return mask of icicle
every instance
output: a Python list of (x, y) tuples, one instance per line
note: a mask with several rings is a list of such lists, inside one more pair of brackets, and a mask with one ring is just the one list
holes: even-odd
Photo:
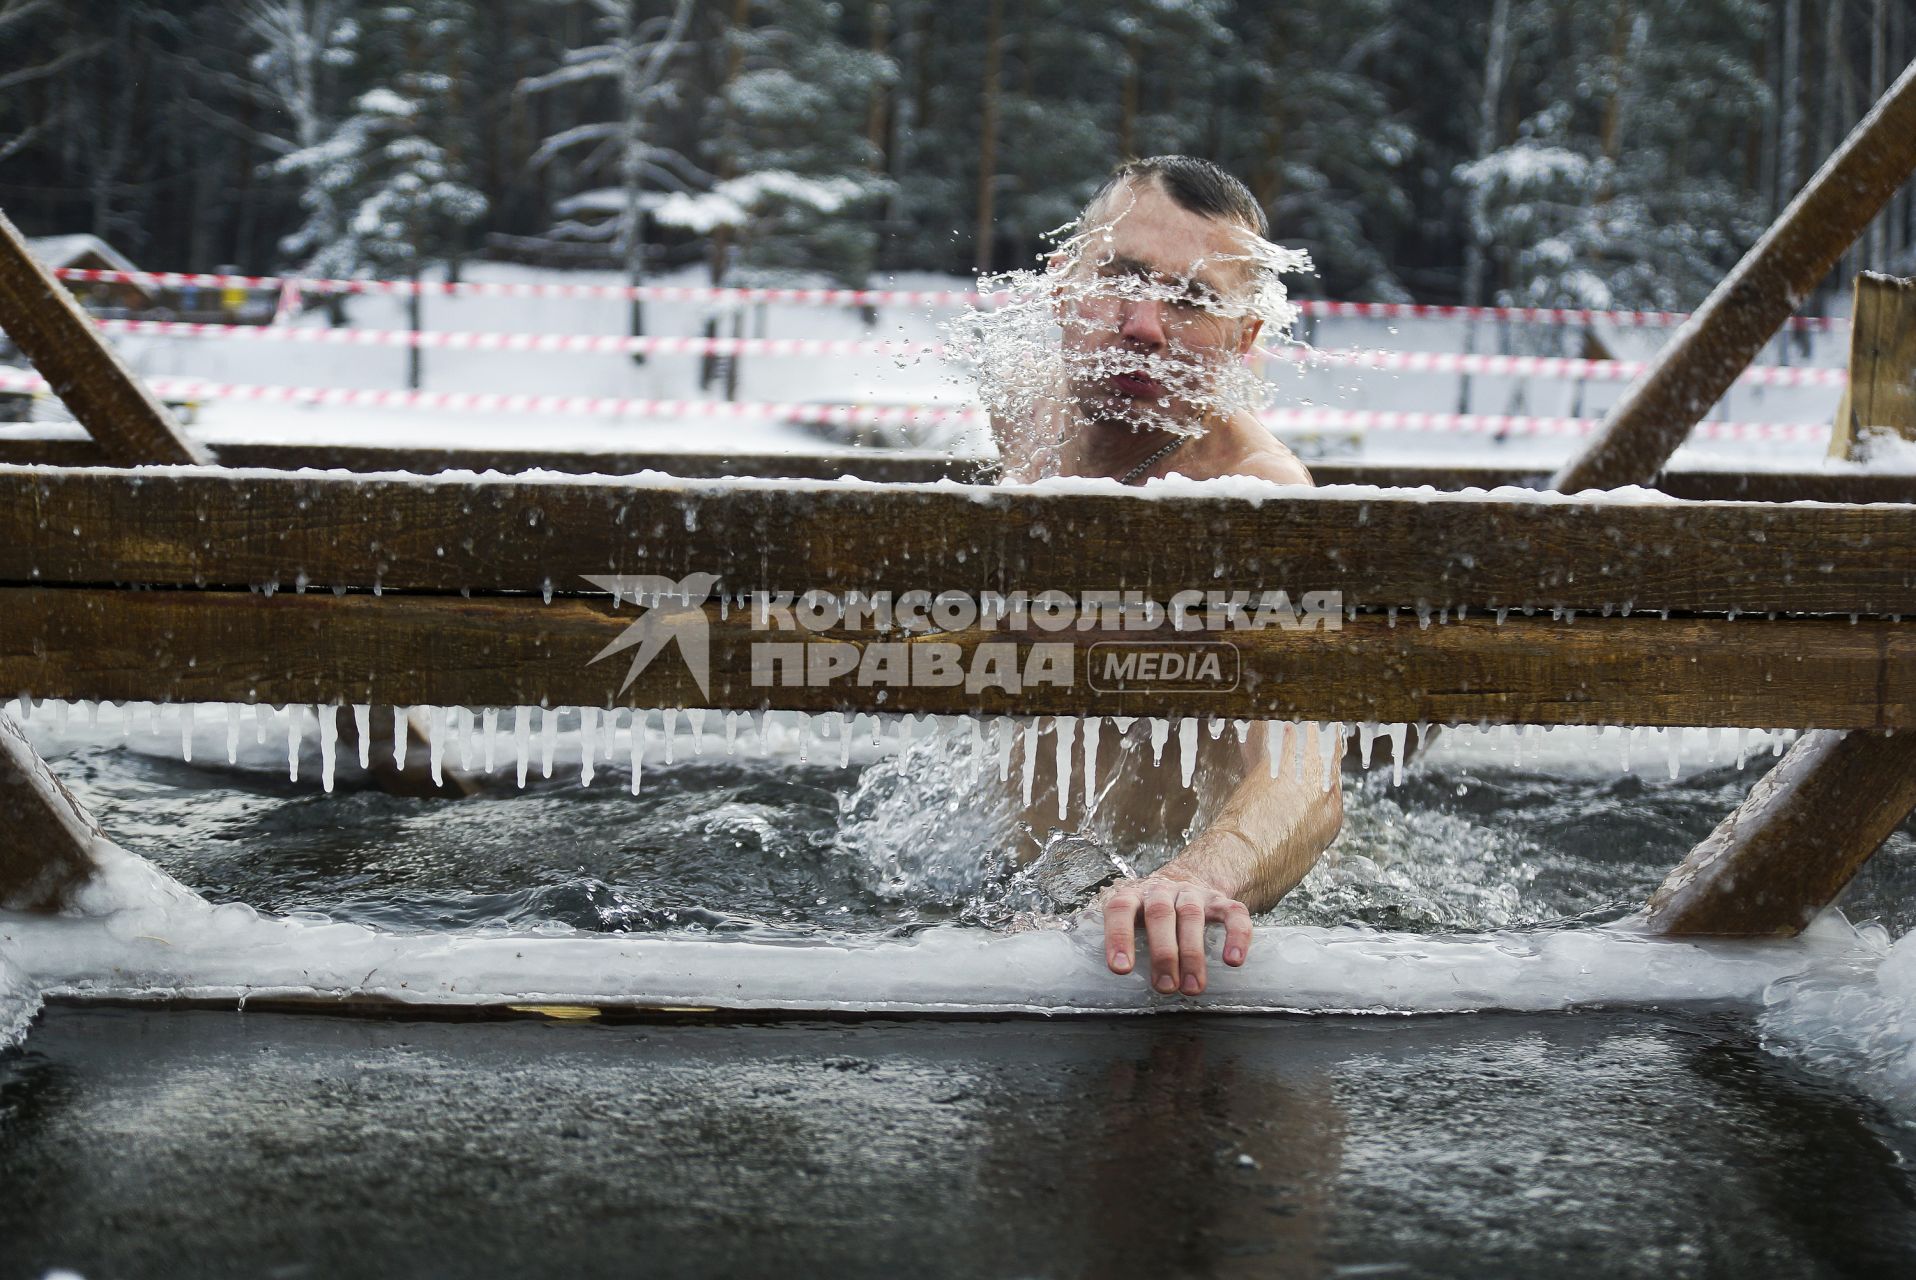
[(395, 705), (392, 709), (394, 725), (393, 730), (393, 755), (395, 767), (401, 771), (405, 770), (408, 751), (408, 736), (410, 708)]
[(1032, 802), (1035, 778), (1037, 742), (1039, 734), (1039, 719), (1034, 716), (1029, 719), (1024, 728), (1024, 736), (1022, 764), (1022, 794), (1024, 804), (1028, 809)]
[(1706, 730), (1706, 755), (1707, 763), (1714, 765), (1717, 761), (1720, 744), (1721, 728), (1713, 726)]
[[(851, 750), (851, 739), (853, 727), (851, 714), (842, 710), (835, 713), (837, 717), (837, 739), (840, 747), (839, 764), (841, 768), (848, 767)], [(976, 721), (973, 719), (974, 735), (976, 731)]]
[(240, 729), (240, 719), (241, 713), (239, 704), (227, 704), (227, 757), (229, 765), (236, 764)]
[(1740, 727), (1736, 729), (1737, 741), (1736, 767), (1739, 772), (1745, 767), (1748, 753), (1750, 730), (1746, 728)]
[(1780, 757), (1783, 751), (1783, 730), (1764, 730), (1770, 741), (1771, 753), (1773, 757)]
[(1095, 801), (1096, 791), (1095, 775), (1097, 764), (1097, 757), (1102, 726), (1102, 717), (1090, 716), (1083, 719), (1084, 797), (1087, 813)]
[(146, 712), (146, 734), (150, 737), (157, 737), (160, 732), (160, 710), (157, 704), (149, 702), (145, 704)]
[(33, 702), (30, 693), (21, 690), (16, 696), (16, 704), (17, 716), (22, 723), (28, 722), (31, 718), (33, 707)]
[(557, 743), (559, 711), (555, 708), (541, 707), (541, 766), (542, 776), (548, 779), (553, 776), (554, 757)]
[(914, 734), (916, 718), (914, 714), (908, 713), (900, 717), (899, 726), (895, 746), (895, 752), (902, 754), (909, 745)]
[(1150, 741), (1153, 753), (1153, 766), (1161, 766), (1163, 749), (1168, 741), (1170, 729), (1169, 721), (1160, 717), (1152, 717), (1150, 724)]
[(609, 768), (617, 753), (619, 709), (608, 708), (604, 711), (602, 721), (600, 756)]
[(321, 704), (315, 708), (319, 724), (319, 734), (322, 762), (322, 790), (330, 794), (334, 788), (339, 707)]
[[(255, 717), (256, 745), (264, 745), (266, 741), (266, 731), (272, 715), (272, 710), (268, 704), (261, 702), (254, 705)], [(130, 727), (131, 717), (129, 707), (127, 722)]]
[(1134, 716), (1113, 717), (1112, 722), (1118, 734), (1123, 735), (1128, 733), (1131, 727), (1138, 718)]
[(1194, 777), (1197, 745), (1197, 720), (1193, 717), (1183, 717), (1179, 722), (1180, 765), (1182, 785), (1188, 788), (1192, 786)]
[(1674, 780), (1679, 777), (1680, 769), (1681, 730), (1673, 727), (1663, 730), (1666, 742), (1667, 764), (1670, 778)]
[(283, 709), (287, 723), (287, 736), (289, 781), (297, 781), (301, 731), (300, 720), (295, 708), (289, 704)]
[(735, 753), (737, 737), (737, 713), (729, 712), (725, 713), (724, 727), (727, 756), (731, 756)]
[(63, 700), (57, 700), (53, 702), (54, 712), (54, 727), (56, 732), (64, 732), (67, 727), (69, 716), (69, 704)]
[(1303, 782), (1306, 777), (1306, 764), (1308, 749), (1308, 740), (1313, 733), (1321, 733), (1321, 726), (1314, 727), (1300, 723), (1292, 726), (1291, 738), (1293, 743), (1293, 776), (1296, 781)]
[(95, 701), (88, 704), (88, 719), (89, 729), (98, 729), (102, 702)]
[(189, 763), (193, 758), (193, 738), (196, 704), (187, 703), (179, 705), (178, 714), (180, 722), (180, 732), (182, 759)]
[[(646, 723), (650, 714), (642, 709), (635, 708), (632, 713), (628, 744), (630, 772), (630, 794), (634, 796), (640, 794)], [(728, 713), (728, 730), (731, 717)]]
[(1336, 774), (1337, 764), (1343, 741), (1346, 726), (1341, 722), (1334, 722), (1333, 732), (1326, 734), (1320, 726), (1319, 737), (1321, 774), (1320, 779), (1321, 790), (1328, 791)]
[(530, 756), (530, 707), (518, 705), (515, 709), (513, 731), (517, 786), (523, 790), (526, 783)]
[(594, 763), (597, 745), (599, 713), (596, 707), (582, 706), (580, 710), (581, 726), (581, 785), (590, 787), (594, 774)]
[(1240, 745), (1247, 743), (1252, 721), (1241, 719), (1233, 719), (1231, 723), (1236, 737)]
[(998, 716), (993, 723), (994, 744), (1000, 782), (1008, 782), (1010, 761), (1013, 748), (1013, 735), (1014, 727), (1008, 717)]
[(457, 768), (470, 771), (474, 758), (472, 744), (467, 732), (470, 727), (470, 713), (465, 707), (452, 707), (447, 713), (449, 740), (458, 748)]
[(812, 714), (808, 712), (798, 712), (799, 763), (804, 764), (809, 761), (809, 746), (813, 731)]
[[(674, 761), (674, 739), (678, 712), (678, 708), (662, 708), (661, 713), (665, 763), (669, 764)], [(763, 714), (761, 712), (761, 736), (765, 733)]]
[(461, 706), (458, 710), (460, 719), (461, 768), (469, 772), (475, 768), (479, 760), (479, 720), (471, 708)]
[(704, 708), (686, 710), (686, 715), (691, 736), (693, 751), (694, 756), (702, 755), (703, 747), (703, 726), (707, 713)]
[(1362, 722), (1358, 727), (1359, 735), (1360, 765), (1365, 771), (1370, 768), (1373, 744), (1380, 731), (1380, 726), (1374, 722)]
[(1620, 767), (1622, 772), (1626, 774), (1632, 772), (1631, 752), (1638, 726), (1624, 726), (1622, 734)]
[(1399, 722), (1390, 725), (1388, 731), (1392, 744), (1392, 785), (1402, 785), (1404, 778), (1405, 751), (1409, 729), (1407, 724)]
[(1072, 771), (1072, 750), (1075, 742), (1078, 725), (1077, 717), (1053, 716), (1055, 742), (1056, 788), (1058, 799), (1058, 816), (1061, 821), (1065, 818), (1068, 809)]
[(482, 716), (484, 747), (484, 768), (489, 775), (494, 769), (496, 762), (498, 711), (494, 706), (483, 709)]
[(358, 760), (361, 770), (370, 769), (371, 741), (371, 704), (357, 704), (352, 708), (358, 743)]
[(1271, 779), (1276, 779), (1281, 771), (1283, 751), (1287, 726), (1285, 722), (1269, 721), (1265, 725), (1268, 775)]
[(1208, 717), (1206, 725), (1209, 736), (1212, 740), (1220, 740), (1225, 724), (1225, 719), (1218, 717)]
[(429, 774), (434, 786), (442, 786), (444, 751), (449, 732), (447, 708), (433, 705), (429, 714)]
[(1415, 724), (1417, 750), (1421, 753), (1425, 747), (1430, 726), (1429, 722), (1420, 721)]

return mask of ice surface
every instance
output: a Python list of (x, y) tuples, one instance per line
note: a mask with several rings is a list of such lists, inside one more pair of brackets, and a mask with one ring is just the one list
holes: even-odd
[[(141, 860), (104, 845), (102, 875), (82, 896), (79, 915), (57, 917), (0, 914), (0, 1023), (15, 1028), (31, 1013), (36, 989), (48, 996), (112, 999), (180, 998), (228, 1001), (294, 996), (371, 996), (416, 1004), (595, 1003), (860, 1012), (1140, 1012), (1182, 1006), (1241, 1011), (1449, 1012), (1487, 1009), (1556, 1010), (1594, 1003), (1629, 1005), (1758, 1000), (1779, 979), (1813, 980), (1873, 962), (1883, 948), (1834, 917), (1795, 941), (1704, 942), (1659, 940), (1623, 927), (1426, 937), (1354, 927), (1259, 927), (1245, 967), (1213, 967), (1211, 989), (1203, 997), (1159, 996), (1140, 975), (1117, 977), (1103, 967), (1100, 931), (1091, 926), (1007, 934), (950, 926), (928, 929), (907, 940), (846, 939), (772, 943), (695, 936), (565, 933), (389, 934), (359, 925), (268, 917), (236, 904), (211, 907)], [(1916, 987), (1916, 948), (1877, 972), (1883, 998), (1907, 1001)]]

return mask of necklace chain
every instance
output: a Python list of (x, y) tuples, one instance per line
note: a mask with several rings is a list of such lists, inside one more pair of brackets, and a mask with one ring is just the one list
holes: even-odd
[(1183, 445), (1189, 437), (1180, 435), (1156, 451), (1123, 475), (1119, 483), (1128, 485)]

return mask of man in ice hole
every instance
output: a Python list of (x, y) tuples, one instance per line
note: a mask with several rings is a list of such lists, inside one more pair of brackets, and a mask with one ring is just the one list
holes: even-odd
[[(1062, 337), (1062, 370), (1051, 390), (1013, 421), (994, 416), (994, 431), (1008, 482), (1060, 475), (1115, 478), (1132, 485), (1175, 472), (1191, 479), (1246, 475), (1286, 484), (1312, 484), (1307, 468), (1242, 405), (1209, 393), (1253, 348), (1263, 324), (1252, 303), (1269, 265), (1266, 218), (1249, 190), (1215, 164), (1186, 157), (1164, 156), (1121, 164), (1083, 212), (1077, 236), (1048, 264)], [(1101, 789), (1087, 808), (1080, 788), (1073, 788), (1061, 821), (1049, 748), (1039, 750), (1040, 782), (1021, 818), (1036, 839), (1059, 829), (1081, 833), (1125, 852), (1154, 845), (1174, 855), (1148, 876), (1118, 879), (1100, 894), (1107, 966), (1118, 975), (1134, 971), (1140, 926), (1146, 938), (1152, 985), (1162, 993), (1200, 994), (1206, 986), (1205, 929), (1210, 922), (1223, 925), (1222, 961), (1241, 966), (1252, 942), (1251, 914), (1269, 909), (1301, 880), (1341, 828), (1342, 806), (1335, 760), (1326, 779), (1315, 725), (1286, 744), (1276, 777), (1268, 767), (1266, 723), (1254, 723), (1242, 743), (1231, 728), (1216, 737), (1200, 728), (1194, 787), (1184, 786), (1177, 734), (1154, 764), (1145, 720), (1125, 734), (1101, 734), (1096, 773)]]

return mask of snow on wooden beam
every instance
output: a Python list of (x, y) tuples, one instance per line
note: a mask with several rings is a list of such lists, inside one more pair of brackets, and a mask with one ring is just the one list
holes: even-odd
[(315, 477), (271, 473), (66, 471), (0, 467), (0, 582), (369, 588), (391, 591), (584, 592), (588, 575), (718, 575), (723, 590), (1136, 591), (1166, 603), (1180, 590), (1340, 592), (1346, 606), (1668, 610), (1684, 612), (1916, 615), (1916, 505), (1866, 507), (1571, 499), (1556, 495), (1419, 495), (1370, 490), (1288, 489), (1245, 480), (1234, 497), (1196, 486), (1152, 496), (1083, 487), (1027, 489), (598, 478), (548, 483), (509, 478)]
[(1916, 172), (1916, 62), (1912, 62), (1814, 177), (1659, 354), (1651, 369), (1624, 394), (1583, 452), (1557, 472), (1550, 487), (1567, 492), (1646, 483), (1815, 287), (1894, 193)]
[[(578, 475), (631, 475), (651, 471), (685, 479), (735, 477), (829, 480), (848, 477), (879, 483), (992, 482), (998, 474), (994, 460), (923, 450), (854, 450), (832, 453), (722, 453), (595, 451), (333, 444), (319, 442), (234, 442), (219, 446), (222, 465), (280, 470), (335, 469), (359, 473), (398, 472), (429, 475), (453, 471), (515, 473), (536, 470)], [(1731, 471), (1688, 467), (1663, 469), (1650, 486), (1684, 500), (1801, 501), (1844, 503), (1916, 502), (1916, 470)], [(1313, 459), (1307, 463), (1318, 485), (1360, 485), (1447, 490), (1506, 487), (1541, 488), (1549, 476), (1541, 468), (1475, 464), (1429, 464)], [(109, 462), (96, 443), (87, 438), (38, 429), (32, 434), (0, 434), (0, 464), (99, 468)]]
[[(807, 633), (763, 625), (746, 610), (705, 605), (693, 627), (703, 634), (710, 681), (702, 689), (688, 666), (691, 651), (675, 637), (624, 687), (632, 651), (594, 661), (640, 614), (609, 599), (306, 594), (56, 588), (0, 588), (0, 689), (62, 699), (225, 701), (310, 704), (663, 706), (943, 713), (1270, 717), (1299, 720), (1916, 728), (1916, 627), (1830, 619), (1509, 618), (1501, 624), (1485, 614), (1421, 627), (1414, 618), (1362, 615), (1334, 629), (1186, 632), (979, 627), (912, 640), (862, 629)], [(1110, 661), (1145, 651), (1219, 656), (1215, 679), (1124, 679)], [(936, 683), (922, 676), (935, 642), (968, 682), (996, 643), (1015, 684)], [(1033, 653), (1040, 644), (1065, 645), (1061, 665), (1033, 681)], [(831, 669), (836, 660), (850, 665), (818, 684), (793, 683)]]
[(92, 851), (95, 841), (106, 838), (98, 825), (41, 760), (11, 717), (0, 711), (0, 831), (0, 909), (41, 912), (60, 910), (74, 890), (96, 870)]
[(33, 257), (17, 228), (0, 212), (0, 324), (96, 442), (106, 460), (122, 465), (211, 462), (211, 454), (185, 437), (166, 409), (120, 360), (67, 289)]

